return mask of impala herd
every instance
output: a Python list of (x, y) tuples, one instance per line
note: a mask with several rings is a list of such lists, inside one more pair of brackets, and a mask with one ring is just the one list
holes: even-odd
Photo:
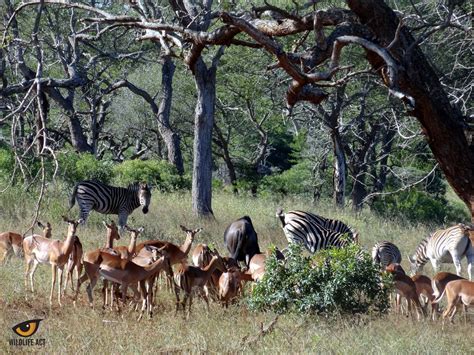
[[(102, 294), (103, 298), (102, 307), (120, 308), (127, 304), (127, 292), (129, 288), (133, 291), (132, 303), (137, 309), (141, 303), (139, 320), (146, 311), (151, 318), (158, 287), (157, 278), (162, 273), (169, 288), (173, 291), (176, 298), (176, 314), (181, 310), (189, 317), (194, 293), (200, 296), (209, 308), (209, 298), (219, 301), (225, 308), (242, 294), (244, 283), (249, 281), (258, 282), (264, 277), (267, 254), (259, 253), (252, 256), (244, 268), (240, 268), (239, 263), (231, 257), (221, 257), (217, 251), (204, 244), (197, 244), (191, 252), (195, 237), (202, 229), (191, 229), (180, 226), (186, 237), (181, 246), (162, 240), (150, 240), (137, 243), (143, 228), (133, 229), (125, 225), (124, 229), (130, 233), (130, 242), (128, 246), (114, 246), (114, 242), (120, 239), (119, 229), (113, 221), (109, 224), (103, 221), (106, 233), (106, 241), (104, 247), (85, 252), (76, 232), (81, 220), (73, 220), (63, 217), (68, 226), (66, 238), (62, 240), (52, 239), (52, 229), (49, 223), (37, 225), (43, 230), (42, 236), (34, 234), (23, 238), (19, 233), (7, 232), (0, 234), (0, 258), (5, 264), (13, 254), (24, 257), (26, 263), (25, 288), (30, 284), (31, 291), (34, 292), (34, 274), (39, 264), (50, 264), (52, 274), (50, 296), (49, 300), (52, 305), (55, 285), (58, 280), (57, 299), (59, 305), (69, 282), (74, 293), (73, 302), (75, 307), (82, 283), (89, 281), (86, 288), (89, 304), (93, 307), (93, 291), (99, 279), (103, 280)], [(404, 313), (401, 299), (405, 298), (407, 302), (406, 312), (411, 315), (415, 311), (419, 320), (421, 315), (426, 316), (430, 304), (433, 321), (440, 312), (438, 305), (445, 293), (448, 304), (443, 314), (443, 319), (448, 318), (452, 321), (459, 305), (464, 307), (465, 320), (467, 307), (474, 304), (474, 283), (459, 276), (446, 272), (439, 272), (431, 279), (424, 275), (407, 276), (399, 263), (401, 256), (395, 256), (394, 262), (387, 261), (383, 266), (386, 272), (392, 273), (395, 296), (395, 310)], [(284, 259), (284, 255), (276, 249), (277, 259)], [(62, 283), (64, 270), (67, 274), (64, 286)], [(384, 247), (389, 249), (391, 243), (385, 241)], [(381, 262), (379, 256), (374, 256), (374, 262)], [(188, 264), (188, 257), (191, 253), (192, 265)], [(72, 283), (74, 271), (76, 275), (76, 284)], [(386, 254), (390, 260), (393, 255)]]

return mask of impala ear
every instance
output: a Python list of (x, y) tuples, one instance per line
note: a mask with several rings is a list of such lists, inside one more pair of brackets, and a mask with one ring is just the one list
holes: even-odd
[(37, 225), (41, 228), (44, 229), (45, 228), (43, 224), (39, 221), (37, 221)]
[(180, 228), (185, 232), (189, 231), (188, 230), (185, 226), (181, 225), (180, 224)]
[(142, 233), (144, 231), (144, 227), (140, 227), (136, 230), (140, 233)]

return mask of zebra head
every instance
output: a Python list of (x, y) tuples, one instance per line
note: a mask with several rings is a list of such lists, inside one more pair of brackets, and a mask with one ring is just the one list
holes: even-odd
[(149, 205), (151, 200), (151, 187), (149, 187), (147, 183), (141, 183), (139, 184), (138, 195), (139, 201), (141, 206), (143, 206), (142, 213), (147, 214), (149, 209)]

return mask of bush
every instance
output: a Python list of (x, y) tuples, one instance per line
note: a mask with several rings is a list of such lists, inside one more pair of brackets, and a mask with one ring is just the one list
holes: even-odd
[(8, 181), (10, 179), (14, 169), (14, 158), (13, 154), (9, 149), (5, 148), (0, 148), (0, 180)]
[(303, 314), (312, 313), (366, 313), (370, 311), (384, 312), (388, 307), (388, 296), (390, 280), (382, 280), (387, 287), (382, 287), (380, 273), (368, 254), (360, 249), (360, 246), (354, 244), (345, 248), (321, 250), (313, 256), (303, 256), (302, 251), (302, 246), (291, 244), (285, 261), (279, 261), (273, 256), (267, 259), (265, 276), (255, 287), (249, 300), (250, 308), (256, 310), (272, 310), (278, 313), (295, 312)]
[(79, 153), (67, 151), (59, 153), (58, 158), (60, 169), (60, 174), (65, 182), (72, 185), (83, 180), (96, 180), (107, 183), (112, 179), (112, 163), (108, 161), (97, 160), (95, 156), (89, 153)]
[(275, 194), (283, 195), (294, 194), (312, 194), (313, 190), (313, 185), (312, 183), (313, 179), (309, 160), (295, 165), (293, 167), (278, 174), (274, 174), (264, 177), (261, 182), (258, 189), (259, 193), (263, 196), (271, 196)]
[(425, 192), (412, 189), (395, 194), (383, 196), (373, 202), (371, 208), (379, 214), (386, 217), (390, 217), (397, 216), (404, 219), (407, 219), (412, 222), (429, 222), (438, 224), (447, 223), (456, 223), (470, 218), (467, 213), (462, 207), (449, 205), (446, 199), (438, 197), (438, 198), (433, 197)]
[(180, 176), (174, 166), (166, 161), (148, 160), (129, 160), (115, 166), (113, 170), (115, 176), (114, 181), (120, 185), (126, 186), (131, 183), (142, 181), (150, 183), (154, 185), (159, 189), (163, 191), (172, 191), (180, 189), (189, 188), (191, 184), (188, 176)]

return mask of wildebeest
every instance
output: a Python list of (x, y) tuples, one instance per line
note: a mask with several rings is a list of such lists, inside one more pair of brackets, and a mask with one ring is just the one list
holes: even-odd
[(238, 261), (244, 261), (248, 267), (249, 262), (253, 255), (260, 253), (258, 242), (257, 233), (256, 233), (251, 220), (249, 216), (245, 216), (230, 224), (226, 229), (224, 233), (224, 242), (232, 258)]

